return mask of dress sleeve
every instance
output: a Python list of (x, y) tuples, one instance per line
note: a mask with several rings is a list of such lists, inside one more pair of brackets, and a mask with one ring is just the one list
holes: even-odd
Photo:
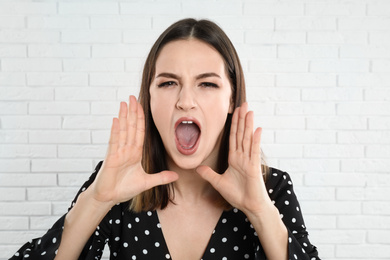
[[(61, 240), (66, 214), (59, 219), (57, 221), (42, 237), (34, 239), (28, 242), (21, 247), (9, 260), (20, 260), (24, 259), (35, 260), (50, 260), (54, 259), (61, 241)], [(107, 241), (109, 230), (104, 224), (104, 220), (103, 220), (85, 246), (79, 258), (80, 259), (100, 259), (104, 246)], [(80, 189), (68, 210), (72, 209), (79, 195), (90, 186), (95, 179), (98, 172), (103, 162), (99, 162), (91, 176)]]
[(288, 256), (289, 260), (320, 260), (317, 249), (309, 240), (308, 235), (299, 203), (293, 189), (293, 183), (288, 173), (276, 169), (270, 168), (271, 172), (269, 178), (266, 183), (267, 190), (270, 197), (279, 211), (281, 217), (288, 230)]

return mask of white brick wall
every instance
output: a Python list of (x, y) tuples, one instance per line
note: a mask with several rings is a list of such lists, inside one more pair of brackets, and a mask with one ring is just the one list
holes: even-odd
[(319, 248), (322, 257), (328, 259), (390, 259), (390, 102), (390, 1), (384, 0), (302, 0), (280, 1), (259, 0), (197, 1), (152, 0), (142, 1), (38, 1), (1, 0), (0, 5), (0, 260), (7, 259), (25, 242), (44, 233), (60, 215), (64, 213), (78, 188), (89, 175), (96, 163), (104, 157), (111, 119), (117, 112), (120, 100), (125, 100), (129, 94), (137, 94), (143, 62), (155, 38), (171, 23), (183, 17), (208, 18), (220, 24), (235, 44), (242, 60), (246, 75), (250, 105), (255, 111), (257, 125), (264, 127), (263, 148), (270, 165), (289, 171), (295, 183), (312, 240)]

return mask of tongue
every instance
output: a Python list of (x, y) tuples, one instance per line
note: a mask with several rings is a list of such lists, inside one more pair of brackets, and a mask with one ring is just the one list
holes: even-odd
[(186, 124), (180, 123), (176, 130), (176, 135), (179, 142), (179, 143), (183, 148), (188, 149), (192, 148), (195, 144), (199, 136), (200, 131), (199, 130), (198, 126), (195, 125), (197, 124)]

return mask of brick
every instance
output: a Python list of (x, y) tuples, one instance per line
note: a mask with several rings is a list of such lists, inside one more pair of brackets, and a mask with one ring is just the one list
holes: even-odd
[(149, 14), (153, 13), (155, 15), (166, 15), (167, 13), (176, 14), (180, 14), (182, 11), (181, 5), (177, 2), (173, 2), (171, 3), (167, 2), (163, 1), (165, 2), (121, 2), (120, 5), (120, 14), (127, 14), (140, 15), (140, 10), (144, 10), (147, 11), (143, 14)]
[(310, 71), (315, 72), (331, 73), (354, 72), (369, 72), (369, 61), (361, 60), (336, 60), (332, 59), (332, 60), (328, 59), (328, 60), (323, 59), (321, 60), (312, 60), (310, 63)]
[[(307, 214), (311, 214), (332, 215), (336, 215), (334, 214), (340, 215), (345, 218), (351, 218), (356, 216), (353, 216), (361, 213), (361, 206), (360, 202), (355, 202), (347, 201), (349, 202), (331, 201), (301, 201), (302, 210)], [(344, 226), (337, 226), (342, 228)], [(340, 224), (340, 221), (337, 223)]]
[(110, 131), (108, 130), (95, 130), (93, 131), (92, 132), (92, 143), (95, 144), (108, 144), (108, 142), (110, 135)]
[(355, 144), (390, 144), (390, 132), (388, 131), (382, 130), (384, 131), (377, 131), (371, 130), (369, 131), (357, 131), (339, 132), (337, 138), (338, 136), (338, 143)]
[(29, 143), (41, 143), (58, 144), (67, 143), (65, 144), (80, 143), (91, 143), (91, 136), (90, 131), (86, 130), (78, 130), (74, 131), (70, 130), (43, 130), (37, 131), (33, 130), (29, 132)]
[(5, 29), (0, 31), (0, 43), (18, 43), (16, 44), (25, 43), (58, 43), (60, 38), (60, 33), (55, 31), (48, 31), (17, 30), (16, 30)]
[(244, 15), (259, 15), (263, 16), (272, 15), (272, 16), (277, 15), (282, 15), (280, 16), (289, 15), (299, 16), (303, 15), (304, 11), (304, 5), (301, 3), (292, 3), (288, 2), (276, 3), (271, 3), (255, 2), (257, 1), (251, 2), (250, 1), (244, 3), (244, 7), (243, 12)]
[(52, 100), (54, 95), (53, 94), (53, 89), (51, 88), (41, 88), (19, 87), (1, 87), (0, 90), (0, 100), (15, 101), (41, 100)]
[(245, 43), (250, 44), (302, 44), (306, 42), (306, 36), (304, 32), (288, 31), (276, 31), (278, 32), (272, 31), (261, 31), (255, 30), (257, 31), (246, 31), (245, 36)]
[[(18, 244), (20, 248), (22, 240), (25, 244), (25, 242), (29, 241), (33, 238), (42, 236), (43, 235), (42, 231), (18, 231), (14, 232), (6, 231), (1, 231), (0, 236), (0, 244), (9, 244), (7, 245), (14, 244)], [(16, 252), (11, 252), (14, 253)]]
[(274, 104), (270, 102), (264, 102), (254, 101), (249, 104), (249, 110), (255, 111), (254, 112), (255, 114), (261, 116), (273, 115), (274, 113)]
[(58, 100), (79, 101), (102, 100), (116, 100), (116, 89), (112, 87), (94, 87), (93, 90), (88, 87), (55, 87), (55, 99)]
[[(274, 86), (275, 84), (275, 77), (273, 74), (257, 73), (249, 72), (245, 74), (245, 79), (247, 87), (247, 91), (249, 92), (258, 88), (259, 87), (267, 87)], [(247, 95), (247, 98), (256, 98), (260, 97), (260, 95)]]
[(268, 145), (264, 145), (263, 144), (262, 149), (266, 155), (266, 156), (271, 158), (274, 157), (287, 158), (291, 158), (302, 157), (302, 150), (303, 150), (301, 145), (289, 144), (270, 144)]
[(10, 202), (4, 203), (6, 202), (0, 202), (0, 211), (2, 216), (10, 216), (14, 215), (21, 216), (28, 216), (37, 215), (50, 214), (50, 202)]
[(52, 202), (52, 214), (56, 216), (61, 216), (68, 212), (68, 208), (70, 207), (71, 202)]
[(390, 21), (389, 17), (383, 16), (370, 17), (364, 16), (360, 16), (362, 17), (339, 17), (338, 20), (338, 25), (340, 30), (365, 30), (369, 31), (373, 30), (374, 27), (375, 29), (376, 30), (389, 30), (390, 26)]
[(364, 145), (352, 145), (330, 144), (305, 144), (304, 147), (304, 157), (317, 158), (359, 158), (364, 157)]
[(290, 16), (288, 13), (288, 16), (281, 16), (276, 17), (275, 22), (275, 30), (303, 30), (307, 31), (312, 30), (319, 30), (323, 31), (330, 30), (336, 30), (337, 26), (335, 17), (330, 17), (308, 16)]
[(240, 17), (240, 19), (233, 19), (231, 18), (233, 17), (224, 15), (225, 16), (221, 16), (215, 17), (215, 21), (219, 24), (224, 26), (223, 27), (224, 31), (232, 29), (239, 30), (246, 29), (251, 30), (249, 29), (266, 30), (273, 30), (274, 28), (274, 18), (270, 16), (250, 15), (245, 15)]
[(372, 63), (372, 72), (390, 72), (390, 61), (386, 60), (374, 60)]
[(61, 121), (62, 123), (61, 117), (57, 116), (3, 116), (1, 120), (3, 129), (57, 129), (61, 127)]
[(352, 187), (344, 188), (340, 187), (338, 188), (337, 189), (337, 199), (340, 200), (346, 200), (351, 201), (355, 200), (362, 201), (375, 201), (390, 200), (388, 197), (388, 188), (370, 187)]
[[(363, 209), (363, 213), (367, 215), (390, 215), (390, 201), (371, 201), (367, 202), (363, 202), (362, 209)], [(388, 196), (387, 192), (385, 196), (387, 196), (388, 198)], [(388, 186), (387, 189), (388, 191)]]
[(45, 14), (49, 15), (52, 14), (56, 14), (56, 3), (30, 2), (2, 2), (0, 5), (0, 14), (3, 15), (13, 15), (17, 14), (24, 15), (30, 15)]
[(249, 64), (249, 70), (250, 72), (254, 72), (259, 71), (267, 73), (287, 73), (291, 72), (295, 73), (300, 72), (308, 72), (309, 65), (308, 62), (304, 61), (290, 60), (282, 60), (279, 59), (275, 60), (270, 60), (254, 61), (250, 61)]
[(119, 110), (119, 106), (120, 106), (119, 102), (91, 102), (91, 114), (94, 115), (117, 115)]
[(61, 158), (99, 158), (103, 159), (105, 157), (107, 150), (107, 145), (59, 145), (58, 148), (58, 156)]
[(90, 46), (85, 44), (79, 44), (75, 45), (71, 44), (30, 44), (28, 47), (28, 56), (36, 58), (89, 58), (91, 55)]
[(19, 72), (28, 71), (60, 71), (62, 68), (61, 61), (59, 60), (35, 58), (37, 59), (3, 59), (2, 62), (2, 70), (5, 71), (15, 71)]
[(360, 258), (361, 259), (366, 259), (370, 257), (374, 259), (381, 259), (379, 258), (385, 259), (390, 253), (390, 248), (389, 246), (384, 244), (382, 245), (365, 245), (359, 244), (361, 245), (342, 245), (337, 247), (336, 249), (336, 253), (337, 257), (351, 257), (354, 259)]
[(303, 115), (307, 114), (314, 115), (332, 115), (336, 114), (336, 107), (334, 103), (328, 102), (280, 102), (276, 104), (275, 114), (278, 115)]
[(29, 220), (28, 217), (16, 217), (12, 216), (14, 217), (0, 217), (0, 230), (19, 230), (28, 229), (29, 224)]
[(27, 131), (23, 131), (5, 130), (0, 130), (0, 142), (1, 144), (8, 143), (12, 144), (19, 143), (27, 143), (28, 139), (28, 133)]
[(383, 31), (373, 31), (369, 32), (369, 38), (370, 44), (375, 44), (373, 45), (380, 44), (382, 45), (385, 44), (387, 45), (390, 44), (390, 37), (388, 33), (383, 33)]
[(359, 159), (343, 159), (341, 162), (341, 170), (347, 172), (363, 172), (367, 173), (370, 172), (383, 173), (387, 172), (390, 167), (390, 162), (387, 158), (385, 159), (374, 159), (376, 158), (370, 159), (361, 158)]
[(126, 58), (125, 61), (125, 71), (135, 72), (139, 73), (139, 78), (143, 77), (142, 76), (142, 71), (143, 63), (144, 63), (143, 59), (137, 58)]
[(332, 32), (326, 31), (322, 32), (310, 31), (307, 34), (307, 43), (312, 44), (356, 44), (367, 44), (368, 42), (368, 33), (363, 31), (344, 31)]
[(25, 196), (25, 189), (23, 188), (6, 188), (0, 187), (0, 197), (2, 202), (13, 201), (24, 201), (26, 197)]
[(60, 173), (59, 175), (58, 173), (58, 185), (61, 186), (70, 187), (74, 187), (81, 188), (82, 184), (86, 182), (88, 179), (90, 175), (90, 173), (83, 174), (81, 173), (63, 173), (65, 174)]
[(380, 44), (371, 45), (373, 44), (369, 45), (348, 45), (340, 46), (340, 58), (366, 58), (370, 59), (377, 58), (388, 58), (390, 57), (390, 53), (388, 51), (389, 47), (388, 45)]
[(338, 172), (339, 170), (339, 160), (335, 159), (309, 159), (305, 158), (301, 159), (293, 158), (295, 159), (284, 159), (280, 161), (279, 166), (282, 169), (288, 169), (289, 172), (298, 172), (302, 173), (311, 172)]
[(25, 25), (24, 16), (17, 16), (11, 15), (3, 16), (4, 15), (0, 16), (0, 28), (3, 29), (16, 29), (25, 28)]
[(59, 14), (64, 15), (96, 15), (119, 14), (119, 4), (116, 2), (93, 2), (88, 3), (74, 2), (61, 2), (57, 4), (59, 4), (58, 9)]
[(365, 15), (366, 9), (364, 3), (360, 2), (338, 1), (334, 1), (330, 3), (328, 2), (305, 3), (305, 15), (318, 16), (350, 16)]
[(388, 1), (382, 0), (373, 1), (368, 3), (367, 8), (367, 13), (368, 15), (379, 16), (386, 16), (390, 15), (390, 6)]
[[(0, 72), (0, 85), (2, 85), (2, 88), (1, 86), (0, 91), (7, 86), (22, 86), (26, 85), (26, 78), (25, 73), (17, 72)], [(3, 96), (4, 95), (0, 95), (1, 100)]]
[(27, 84), (30, 86), (73, 86), (88, 85), (88, 77), (87, 73), (60, 72), (28, 72), (27, 75)]
[(362, 187), (366, 185), (366, 181), (367, 179), (366, 175), (359, 173), (355, 173), (333, 172), (335, 173), (329, 172), (306, 174), (305, 177), (305, 185), (313, 186), (317, 186), (344, 187)]
[(65, 188), (55, 187), (51, 188), (51, 187), (44, 188), (38, 187), (40, 188), (27, 188), (27, 200), (30, 201), (71, 201), (74, 197), (76, 193), (77, 195), (78, 188), (70, 187), (63, 187)]
[[(119, 58), (128, 57), (135, 58), (139, 57), (140, 58), (142, 57), (142, 61), (141, 63), (141, 59), (138, 60), (140, 60), (140, 64), (143, 65), (145, 57), (147, 54), (148, 50), (145, 46), (145, 44), (141, 45), (129, 44), (95, 44), (95, 42), (92, 46), (92, 57), (101, 58)], [(141, 52), (141, 56), (139, 52)]]
[(336, 192), (335, 193), (335, 188), (331, 187), (299, 187), (299, 189), (296, 189), (296, 193), (298, 198), (299, 198), (299, 201), (325, 201), (334, 200)]
[(336, 131), (309, 130), (281, 130), (275, 132), (275, 143), (294, 143), (298, 144), (325, 143), (323, 144), (330, 143), (336, 143)]
[(0, 172), (29, 172), (30, 170), (30, 160), (26, 159), (18, 159), (12, 158), (14, 159), (0, 159)]
[(390, 235), (390, 230), (370, 230), (372, 231), (368, 231), (367, 237), (367, 241), (370, 243), (382, 244), (384, 243), (388, 244), (388, 238)]
[(82, 16), (67, 16), (63, 15), (61, 16), (31, 16), (27, 17), (27, 27), (33, 29), (89, 29), (89, 21), (88, 17)]
[(128, 30), (135, 29), (151, 29), (152, 21), (151, 17), (146, 16), (124, 15), (103, 15), (95, 16), (95, 15), (90, 17), (91, 23), (91, 29), (124, 29)]
[(319, 215), (315, 215), (305, 214), (305, 222), (306, 228), (307, 226), (309, 230), (321, 229), (328, 230), (332, 229), (336, 229), (336, 216)]
[(334, 58), (334, 59), (338, 58), (338, 47), (331, 45), (279, 45), (277, 50), (278, 52), (278, 58), (295, 59), (303, 59), (308, 58), (306, 59)]
[(91, 160), (85, 159), (32, 159), (31, 162), (31, 171), (34, 172), (76, 172), (85, 171), (90, 172), (92, 169)]
[(307, 124), (307, 129), (328, 130), (360, 130), (367, 129), (367, 121), (365, 118), (358, 116), (320, 116), (316, 117), (310, 116), (306, 118)]
[(124, 60), (122, 59), (97, 59), (93, 58), (95, 59), (72, 59), (64, 60), (63, 63), (64, 71), (77, 72), (91, 72), (100, 71), (104, 72), (115, 71), (115, 72), (124, 71)]
[[(117, 94), (116, 101), (117, 99), (117, 104), (119, 104), (119, 101), (123, 101), (128, 102), (128, 99), (129, 95), (133, 95), (137, 97), (139, 96), (140, 89), (139, 87), (140, 83), (136, 83), (138, 84), (132, 84), (131, 86), (123, 87), (118, 87), (117, 90)], [(117, 115), (117, 112), (116, 113)]]
[(336, 86), (337, 82), (336, 74), (326, 73), (285, 73), (283, 74), (276, 74), (276, 86), (289, 87), (323, 87)]
[(8, 144), (10, 145), (2, 145), (0, 148), (0, 157), (3, 158), (18, 158), (25, 157), (30, 158), (49, 157), (56, 157), (57, 153), (57, 147), (53, 145), (41, 145), (13, 144), (14, 145)]
[[(296, 101), (300, 101), (300, 93), (299, 89), (287, 88), (264, 87), (252, 87), (247, 89), (247, 100), (250, 104), (255, 101), (270, 102)], [(255, 84), (250, 84), (247, 80), (246, 82), (247, 84), (252, 86)]]
[(82, 130), (87, 129), (110, 129), (112, 122), (112, 117), (106, 116), (65, 116), (63, 120), (63, 128), (66, 129), (78, 129)]
[(83, 44), (88, 43), (90, 44), (95, 43), (99, 44), (102, 43), (106, 44), (107, 43), (112, 43), (117, 44), (121, 42), (121, 32), (118, 30), (98, 29), (93, 30), (70, 30), (62, 31), (61, 38), (61, 43), (72, 43)]
[(376, 117), (370, 117), (369, 120), (369, 129), (380, 130), (385, 130), (390, 128), (390, 117), (380, 116)]
[(264, 128), (275, 129), (283, 129), (287, 128), (292, 129), (304, 129), (305, 127), (305, 121), (304, 117), (296, 116), (281, 116), (277, 118), (273, 116), (257, 116), (255, 113), (255, 121), (260, 123), (259, 124)]
[(308, 88), (302, 89), (302, 101), (332, 101), (330, 102), (339, 101), (356, 101), (363, 100), (363, 90), (358, 88), (336, 87), (331, 88), (320, 88), (312, 89)]
[(338, 76), (339, 77), (339, 81), (338, 82), (339, 86), (343, 86), (350, 87), (354, 86), (359, 87), (369, 87), (378, 88), (389, 87), (390, 85), (390, 75), (385, 73), (343, 73)]
[(30, 218), (30, 230), (47, 230), (58, 220), (58, 216), (46, 216), (40, 217), (42, 216), (34, 216)]
[(365, 243), (365, 241), (366, 231), (358, 230), (342, 230), (333, 229), (329, 230), (322, 230), (309, 232), (312, 234), (310, 235), (315, 235), (316, 239), (316, 243), (333, 244), (341, 245), (346, 244), (360, 244)]
[(370, 187), (386, 187), (390, 186), (390, 175), (385, 172), (386, 173), (371, 173), (367, 179), (367, 186)]
[(384, 145), (382, 142), (381, 144), (375, 145), (368, 145), (366, 148), (366, 157), (369, 158), (390, 158), (390, 145)]
[[(0, 182), (2, 186), (7, 187), (34, 187), (32, 186), (41, 187), (52, 186), (56, 185), (57, 181), (57, 179), (56, 174), (42, 174), (36, 173), (32, 174), (28, 173), (24, 174), (14, 173), (1, 173), (0, 176)], [(6, 172), (4, 169), (2, 172)]]
[(123, 86), (136, 85), (138, 79), (134, 76), (127, 72), (126, 73), (116, 72), (108, 73), (110, 72), (102, 72), (100, 73), (90, 73), (90, 85), (93, 86)]
[(71, 114), (71, 115), (75, 114), (79, 115), (80, 114), (89, 114), (90, 112), (90, 107), (89, 103), (85, 102), (63, 102), (57, 101), (55, 102), (30, 102), (29, 105), (29, 114), (34, 115), (34, 114), (41, 115), (56, 115)]
[(27, 57), (27, 47), (24, 45), (17, 44), (19, 45), (11, 44), (4, 44), (0, 45), (0, 57), (5, 58), (22, 58)]
[(0, 104), (0, 115), (16, 115), (27, 114), (27, 103), (25, 102), (3, 102), (1, 103)]

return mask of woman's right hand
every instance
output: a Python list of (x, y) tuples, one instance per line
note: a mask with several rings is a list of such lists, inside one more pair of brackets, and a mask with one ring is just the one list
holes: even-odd
[(128, 105), (122, 101), (120, 105), (119, 118), (114, 118), (113, 121), (107, 155), (99, 172), (95, 181), (91, 186), (94, 199), (99, 202), (115, 204), (126, 201), (131, 199), (140, 193), (156, 186), (170, 183), (178, 179), (178, 175), (174, 172), (170, 171), (164, 171), (159, 173), (151, 174), (146, 173), (141, 165), (145, 128), (144, 112), (141, 105), (139, 104), (134, 96), (130, 96)]

